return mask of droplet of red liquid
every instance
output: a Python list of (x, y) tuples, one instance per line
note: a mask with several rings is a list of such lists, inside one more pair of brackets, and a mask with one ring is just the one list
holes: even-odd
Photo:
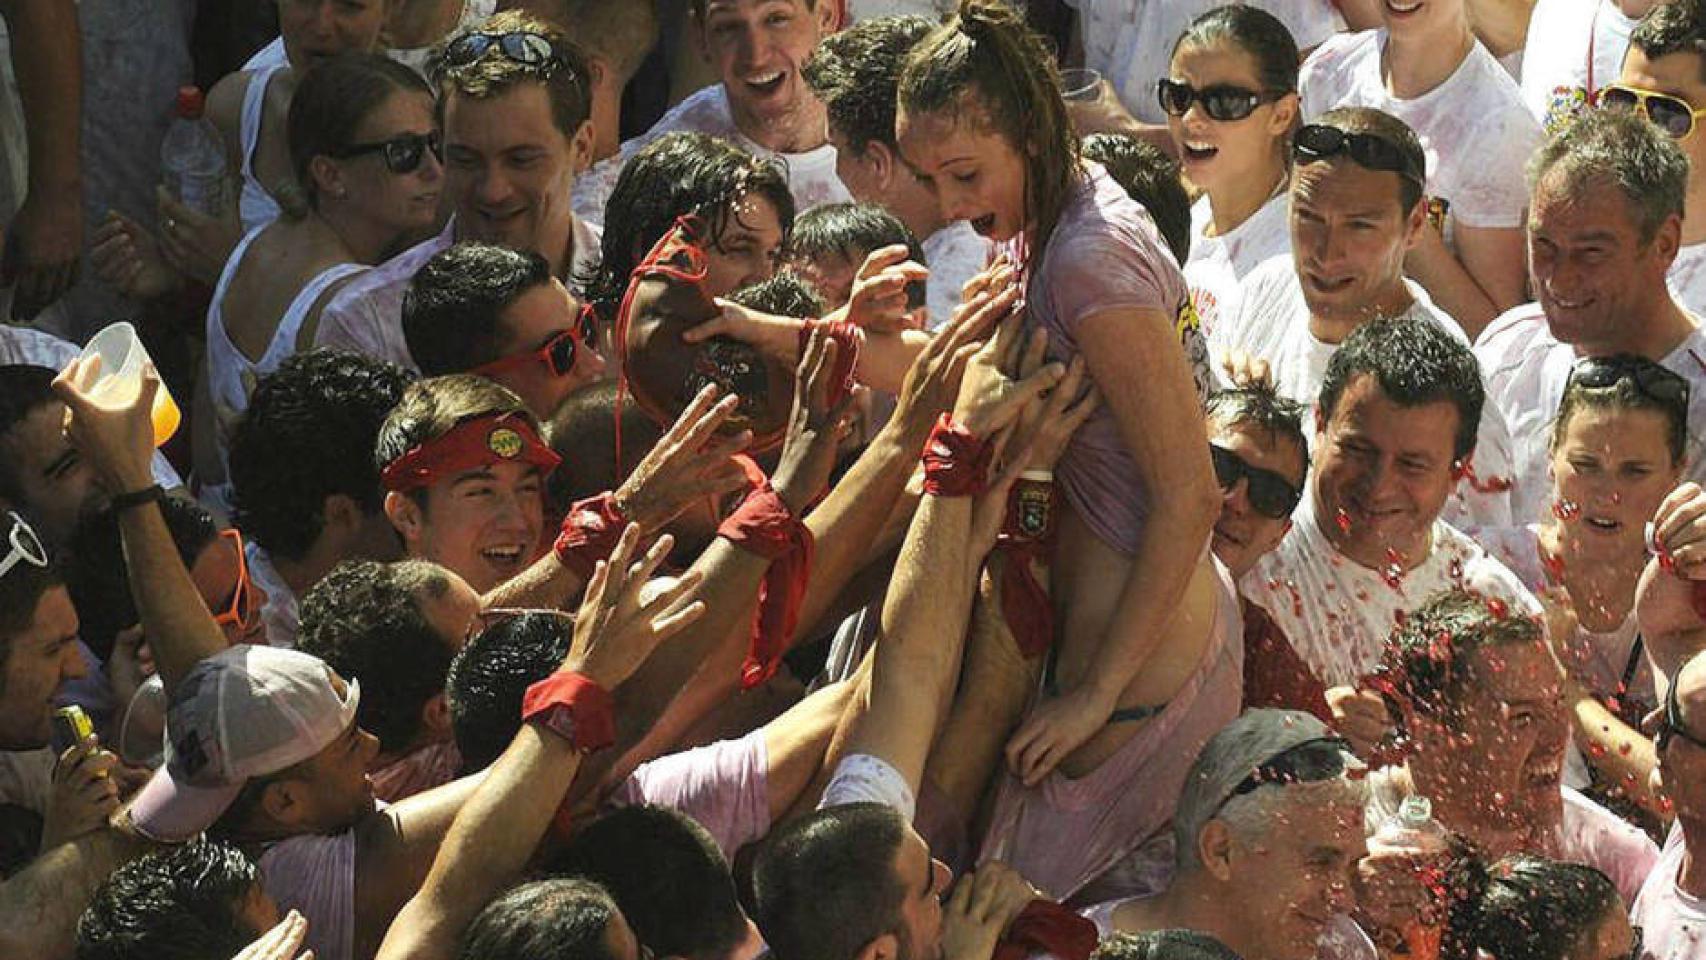
[(1573, 521), (1579, 518), (1581, 514), (1581, 506), (1574, 501), (1566, 499), (1560, 499), (1553, 502), (1552, 510), (1555, 517), (1562, 521)]
[(1495, 618), (1503, 618), (1508, 616), (1509, 610), (1508, 605), (1503, 599), (1496, 597), (1488, 597), (1485, 602), (1488, 610)]
[(1336, 509), (1335, 521), (1342, 533), (1349, 533), (1352, 526), (1352, 522), (1348, 513), (1342, 506)]

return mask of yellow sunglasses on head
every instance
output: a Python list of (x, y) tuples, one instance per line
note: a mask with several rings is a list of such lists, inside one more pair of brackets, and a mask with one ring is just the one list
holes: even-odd
[(1638, 111), (1676, 141), (1686, 140), (1695, 130), (1698, 120), (1706, 111), (1694, 109), (1689, 102), (1677, 96), (1624, 84), (1611, 84), (1599, 90), (1598, 103), (1604, 108), (1626, 111)]

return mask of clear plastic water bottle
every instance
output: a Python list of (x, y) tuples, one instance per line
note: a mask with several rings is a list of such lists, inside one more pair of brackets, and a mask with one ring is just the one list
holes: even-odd
[(178, 90), (175, 114), (162, 143), (162, 168), (168, 189), (181, 203), (210, 217), (221, 217), (226, 207), (227, 180), (225, 152), (218, 132), (204, 115), (204, 97), (202, 91), (192, 85)]
[[(1369, 854), (1386, 853), (1411, 857), (1418, 862), (1419, 879), (1438, 899), (1444, 888), (1444, 861), (1449, 850), (1449, 834), (1433, 817), (1431, 802), (1426, 796), (1413, 795), (1405, 798), (1396, 812), (1367, 843)], [(1426, 923), (1419, 918), (1409, 921), (1400, 932), (1404, 942), (1403, 953), (1411, 960), (1437, 960), (1443, 930), (1438, 922)]]

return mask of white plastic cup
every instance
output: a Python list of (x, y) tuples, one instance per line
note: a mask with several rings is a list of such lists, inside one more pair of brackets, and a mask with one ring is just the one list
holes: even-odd
[[(123, 320), (105, 328), (90, 339), (79, 356), (84, 362), (99, 357), (99, 368), (93, 382), (84, 386), (90, 399), (103, 405), (121, 406), (132, 402), (141, 389), (143, 372), (151, 360), (133, 325)], [(181, 413), (163, 381), (155, 395), (151, 411), (155, 446), (159, 446), (168, 441), (180, 425)]]
[(1061, 69), (1060, 74), (1064, 100), (1068, 102), (1080, 102), (1095, 101), (1099, 96), (1102, 76), (1098, 70), (1084, 68)]

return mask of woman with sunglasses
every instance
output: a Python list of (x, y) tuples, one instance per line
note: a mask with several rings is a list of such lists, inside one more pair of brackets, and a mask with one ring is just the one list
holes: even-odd
[(1686, 464), (1688, 383), (1672, 372), (1639, 356), (1617, 355), (1578, 360), (1566, 385), (1551, 438), (1552, 512), (1546, 521), (1512, 529), (1483, 531), (1482, 542), (1547, 604), (1554, 645), (1567, 672), (1566, 697), (1573, 705), (1576, 783), (1585, 787), (1588, 771), (1578, 767), (1584, 757), (1596, 783), (1608, 785), (1651, 809), (1647, 777), (1653, 763), (1651, 750), (1636, 729), (1643, 715), (1657, 705), (1652, 661), (1641, 640), (1634, 609), (1637, 586), (1648, 559), (1644, 528), (1668, 493), (1680, 482)]
[(1517, 84), (1471, 31), (1466, 0), (1431, 0), (1406, 6), (1391, 2), (1380, 5), (1384, 28), (1331, 38), (1303, 64), (1300, 83), (1306, 120), (1338, 106), (1371, 106), (1404, 120), (1418, 135), (1428, 156), (1427, 188), (1433, 229), (1425, 229), (1406, 259), (1406, 270), (1473, 340), (1499, 313), (1526, 301), (1525, 216), (1529, 196), (1523, 166), (1541, 139), (1539, 124), (1524, 106)]
[(1237, 5), (1217, 8), (1196, 19), (1174, 45), (1168, 75), (1158, 82), (1158, 99), (1186, 180), (1203, 192), (1192, 207), (1192, 241), (1184, 272), (1207, 334), (1213, 336), (1218, 317), (1231, 315), (1241, 279), (1261, 261), (1290, 250), (1285, 194), (1289, 135), (1298, 118), (1298, 50), (1283, 23), (1258, 7)]
[(1136, 682), (1153, 659), (1171, 613), (1214, 592), (1197, 560), (1206, 545), (1219, 498), (1205, 444), (1201, 407), (1208, 383), (1206, 354), (1184, 282), (1150, 218), (1099, 165), (1083, 162), (1061, 96), (1060, 81), (1043, 43), (1006, 4), (990, 0), (962, 0), (957, 14), (912, 51), (899, 83), (898, 144), (908, 165), (933, 191), (947, 220), (967, 220), (978, 233), (1006, 247), (1020, 267), (1029, 323), (1048, 331), (1050, 359), (1066, 362), (1082, 354), (1104, 403), (1072, 440), (1056, 471), (1064, 507), (1053, 579), (1060, 622), (1056, 695), (1038, 704), (1007, 746), (1009, 767), (1027, 783), (1037, 783), (1107, 727), (1117, 708), (1163, 706), (1178, 688), (1148, 690)]
[(207, 368), (198, 391), (193, 448), (200, 495), (214, 505), (225, 505), (227, 493), (226, 451), (235, 420), (245, 411), (254, 380), (312, 341), (320, 310), (343, 281), (435, 227), (442, 174), (439, 137), (430, 90), (414, 71), (376, 54), (347, 54), (315, 67), (303, 79), (291, 103), (288, 129), (293, 165), (307, 197), (307, 212), (281, 219), (247, 234), (234, 250), (217, 283), (207, 315)]

